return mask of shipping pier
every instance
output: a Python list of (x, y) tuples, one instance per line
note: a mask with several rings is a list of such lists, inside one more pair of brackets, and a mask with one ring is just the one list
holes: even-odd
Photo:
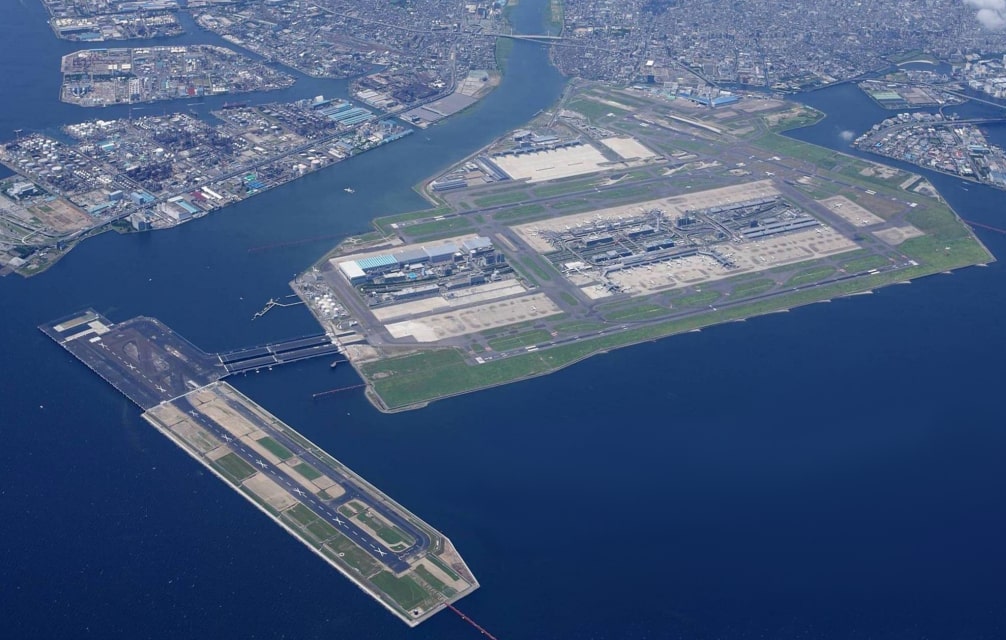
[(415, 626), (478, 588), (479, 584), (449, 539), (222, 379), (231, 374), (334, 352), (338, 349), (323, 334), (215, 355), (205, 353), (154, 318), (140, 317), (115, 324), (94, 310), (88, 310), (40, 327), (47, 335), (143, 409), (143, 418), (169, 439), (409, 626)]

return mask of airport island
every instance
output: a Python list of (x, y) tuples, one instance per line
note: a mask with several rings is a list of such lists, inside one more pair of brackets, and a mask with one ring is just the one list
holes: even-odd
[(853, 294), (995, 259), (924, 178), (912, 173), (847, 156), (781, 136), (778, 131), (817, 120), (819, 114), (804, 106), (764, 96), (670, 96), (661, 91), (576, 82), (553, 109), (420, 186), (436, 208), (378, 219), (371, 233), (346, 240), (291, 284), (366, 382), (368, 397), (382, 411), (418, 408), (433, 400), (548, 373), (613, 348)]
[(280, 364), (333, 353), (335, 347), (323, 336), (311, 336), (224, 354), (206, 354), (153, 318), (137, 317), (117, 324), (91, 309), (39, 327), (42, 331), (144, 410), (142, 418), (407, 624), (413, 627), (478, 588), (478, 583), (449, 539), (223, 380), (228, 376), (269, 364)]

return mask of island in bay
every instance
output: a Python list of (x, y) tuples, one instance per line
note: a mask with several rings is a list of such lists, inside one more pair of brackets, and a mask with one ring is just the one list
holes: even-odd
[(720, 92), (683, 96), (643, 87), (621, 88), (580, 81), (552, 109), (420, 186), (435, 208), (378, 219), (371, 233), (347, 239), (293, 282), (293, 288), (362, 376), (371, 402), (385, 412), (416, 408), (438, 399), (548, 373), (609, 349), (853, 294), (957, 268), (988, 263), (994, 258), (923, 177), (783, 137), (778, 132), (818, 120), (819, 114), (804, 106), (778, 99)]
[[(473, 105), (497, 86), (513, 39), (548, 43), (552, 62), (573, 80), (553, 107), (418, 186), (431, 208), (379, 218), (370, 233), (346, 239), (290, 283), (322, 328), (321, 333), (217, 354), (205, 353), (151, 317), (114, 321), (90, 308), (40, 326), (47, 335), (143, 409), (147, 422), (409, 626), (417, 625), (443, 610), (457, 602), (480, 586), (451, 540), (223, 379), (313, 357), (345, 357), (361, 377), (369, 400), (381, 411), (405, 411), (448, 397), (542, 375), (608, 350), (990, 262), (994, 258), (923, 176), (783, 137), (782, 131), (818, 122), (821, 114), (778, 93), (823, 86), (917, 59), (916, 47), (959, 63), (953, 78), (910, 70), (860, 84), (879, 105), (898, 109), (959, 104), (964, 86), (1001, 98), (1002, 62), (960, 49), (984, 49), (995, 39), (972, 27), (947, 42), (928, 26), (946, 20), (941, 11), (908, 3), (840, 7), (844, 22), (873, 26), (860, 39), (814, 40), (837, 15), (754, 4), (748, 8), (632, 1), (613, 14), (606, 2), (548, 2), (546, 34), (514, 34), (506, 19), (513, 2), (359, 4), (350, 0), (185, 4), (193, 22), (231, 44), (74, 50), (62, 58), (62, 101), (95, 108), (287, 88), (295, 79), (277, 63), (317, 78), (348, 78), (349, 96), (366, 106), (322, 96), (268, 104), (216, 104), (210, 122), (180, 112), (101, 119), (65, 125), (60, 132), (17, 130), (0, 148), (0, 161), (14, 172), (0, 183), (0, 265), (27, 276), (42, 272), (81, 241), (105, 230), (145, 231), (176, 226), (425, 128)], [(971, 121), (946, 120), (940, 115), (898, 114), (857, 139), (858, 148), (1002, 188), (1006, 159)], [(84, 42), (167, 36), (183, 30), (176, 2), (120, 3), (110, 15), (101, 3), (44, 1), (57, 37)], [(737, 24), (726, 64), (723, 40), (710, 37), (724, 23)], [(763, 92), (729, 92), (736, 82)], [(957, 6), (958, 24), (970, 10)], [(729, 12), (750, 11), (743, 22)]]

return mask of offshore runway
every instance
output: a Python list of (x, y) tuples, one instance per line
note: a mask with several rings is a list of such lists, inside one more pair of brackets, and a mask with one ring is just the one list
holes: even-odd
[(91, 309), (40, 327), (46, 334), (143, 409), (147, 421), (411, 627), (415, 626), (480, 586), (448, 538), (221, 379), (229, 375), (336, 352), (338, 348), (323, 334), (217, 355), (206, 354), (154, 318), (139, 317), (116, 324)]

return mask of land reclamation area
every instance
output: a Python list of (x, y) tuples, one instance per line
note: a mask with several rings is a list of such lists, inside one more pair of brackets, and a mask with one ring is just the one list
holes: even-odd
[(744, 97), (716, 107), (642, 87), (619, 89), (588, 83), (573, 83), (558, 105), (421, 186), (436, 208), (376, 220), (374, 232), (346, 240), (291, 284), (367, 383), (370, 400), (383, 411), (414, 408), (436, 399), (548, 373), (605, 350), (856, 293), (940, 272), (990, 262), (993, 257), (921, 176), (841, 154), (781, 136), (780, 131), (816, 121), (820, 114), (801, 105), (763, 97)]
[(222, 379), (241, 370), (241, 361), (259, 367), (264, 359), (293, 354), (288, 361), (327, 354), (331, 344), (316, 345), (316, 338), (300, 338), (285, 342), (287, 349), (273, 345), (214, 355), (201, 351), (155, 319), (139, 317), (116, 324), (91, 309), (39, 327), (43, 332), (143, 409), (145, 420), (404, 622), (413, 627), (478, 588), (478, 583), (449, 539)]

